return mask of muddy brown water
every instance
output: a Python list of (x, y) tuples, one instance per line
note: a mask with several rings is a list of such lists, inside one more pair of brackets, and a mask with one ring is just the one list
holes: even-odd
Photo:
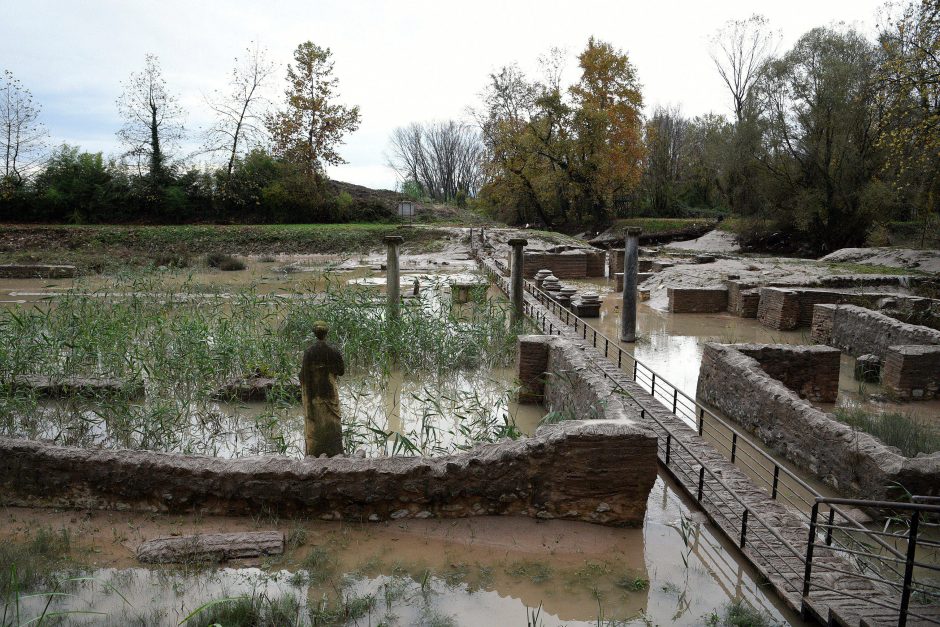
[[(643, 529), (620, 529), (582, 523), (505, 517), (365, 524), (265, 519), (178, 517), (95, 511), (58, 512), (53, 510), (8, 508), (0, 511), (3, 521), (0, 536), (4, 541), (25, 539), (38, 528), (66, 529), (72, 539), (72, 557), (90, 579), (71, 585), (68, 596), (52, 602), (56, 611), (92, 611), (105, 613), (87, 618), (86, 624), (128, 624), (142, 615), (147, 624), (175, 625), (209, 599), (265, 593), (269, 596), (293, 595), (306, 610), (327, 597), (375, 594), (376, 607), (352, 624), (373, 625), (394, 615), (391, 624), (520, 625), (536, 610), (542, 625), (596, 625), (599, 617), (622, 624), (699, 625), (733, 598), (742, 598), (778, 622), (804, 624), (783, 606), (708, 522), (699, 514), (668, 479), (659, 478), (650, 496)], [(138, 542), (159, 535), (277, 528), (295, 539), (303, 529), (304, 543), (280, 557), (229, 563), (223, 568), (141, 568), (132, 555)], [(312, 584), (303, 577), (304, 561), (314, 552), (334, 566), (325, 582)], [(23, 600), (21, 614), (28, 618), (41, 611), (46, 597)], [(85, 618), (77, 614), (70, 622), (82, 625)]]

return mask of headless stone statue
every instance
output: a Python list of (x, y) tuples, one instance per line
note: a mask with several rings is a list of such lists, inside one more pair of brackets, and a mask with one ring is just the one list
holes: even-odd
[(341, 352), (324, 340), (329, 330), (325, 322), (316, 322), (314, 329), (317, 341), (304, 352), (300, 376), (302, 398), (305, 414), (305, 455), (318, 457), (322, 454), (333, 456), (343, 454), (343, 446), (340, 404), (336, 377), (344, 375), (345, 365)]

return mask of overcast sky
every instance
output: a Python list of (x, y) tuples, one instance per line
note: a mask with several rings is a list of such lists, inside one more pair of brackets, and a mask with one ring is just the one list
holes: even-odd
[(555, 45), (569, 52), (569, 77), (575, 77), (576, 56), (592, 35), (625, 50), (638, 71), (648, 112), (655, 105), (679, 105), (685, 114), (728, 113), (730, 102), (709, 57), (709, 37), (726, 21), (761, 13), (782, 33), (784, 49), (810, 28), (842, 21), (872, 35), (883, 0), (780, 0), (600, 1), (434, 0), (407, 2), (295, 0), (32, 0), (25, 2), (0, 0), (0, 69), (10, 69), (43, 106), (43, 119), (53, 142), (74, 144), (88, 150), (114, 154), (120, 150), (114, 134), (120, 125), (115, 102), (128, 75), (142, 67), (145, 53), (158, 55), (169, 87), (187, 111), (187, 130), (193, 138), (211, 121), (202, 96), (224, 86), (234, 60), (253, 40), (262, 44), (278, 64), (276, 91), (283, 90), (284, 67), (297, 44), (308, 39), (333, 50), (342, 101), (361, 106), (362, 124), (340, 150), (348, 164), (330, 170), (331, 177), (373, 187), (394, 187), (397, 177), (384, 163), (389, 133), (396, 127), (415, 121), (466, 117), (467, 106), (474, 105), (490, 71), (516, 61), (524, 70), (535, 71), (537, 57)]

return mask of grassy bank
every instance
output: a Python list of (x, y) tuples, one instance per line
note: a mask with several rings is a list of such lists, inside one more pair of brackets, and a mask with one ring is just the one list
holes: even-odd
[(124, 266), (181, 265), (175, 262), (207, 254), (308, 254), (365, 253), (382, 248), (382, 236), (399, 234), (405, 238), (403, 249), (407, 252), (420, 252), (438, 250), (449, 233), (440, 228), (404, 227), (394, 224), (361, 223), (356, 224), (131, 226), (99, 225), (70, 226), (66, 225), (1, 225), (0, 230), (0, 263), (26, 262), (74, 264), (88, 271), (104, 271)]
[(647, 217), (637, 217), (617, 220), (614, 228), (623, 229), (629, 227), (638, 227), (642, 229), (644, 235), (663, 235), (691, 231), (696, 231), (706, 228), (714, 228), (718, 222), (712, 219), (690, 218), (669, 218)]

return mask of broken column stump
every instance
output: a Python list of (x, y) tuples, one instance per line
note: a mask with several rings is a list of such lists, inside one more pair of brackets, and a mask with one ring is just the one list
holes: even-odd
[(139, 545), (136, 552), (138, 560), (144, 563), (175, 563), (196, 561), (219, 562), (229, 560), (282, 554), (284, 550), (284, 533), (276, 531), (220, 533), (183, 536), (163, 536), (146, 541)]

